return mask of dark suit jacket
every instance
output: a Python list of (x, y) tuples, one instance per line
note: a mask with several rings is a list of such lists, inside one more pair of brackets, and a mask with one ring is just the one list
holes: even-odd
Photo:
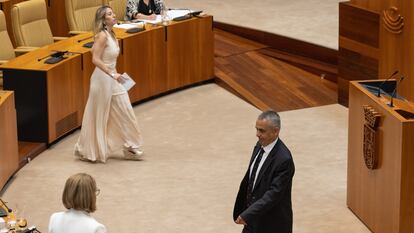
[[(246, 203), (247, 189), (249, 177), (249, 169), (247, 171), (241, 183), (234, 208), (233, 217), (235, 221), (240, 214), (247, 224), (248, 232), (245, 228), (244, 232), (261, 233), (291, 233), (293, 220), (291, 198), (292, 180), (295, 169), (293, 160), (289, 150), (279, 137), (277, 142), (269, 154), (260, 171), (253, 189), (252, 196), (252, 204), (248, 207)], [(252, 164), (254, 158), (260, 150), (260, 145), (256, 144), (250, 161), (249, 168)]]

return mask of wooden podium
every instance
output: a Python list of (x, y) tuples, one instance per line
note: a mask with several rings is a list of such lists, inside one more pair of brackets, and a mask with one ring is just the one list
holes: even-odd
[(4, 186), (11, 176), (15, 173), (18, 168), (18, 162), (19, 158), (18, 151), (17, 130), (16, 115), (15, 103), (14, 98), (14, 92), (10, 91), (0, 91), (0, 192)]
[[(349, 116), (347, 194), (347, 205), (366, 225), (370, 230), (376, 233), (414, 233), (414, 104), (400, 99), (394, 99), (394, 107), (389, 107), (390, 97), (385, 94), (378, 97), (376, 93), (381, 81), (354, 81), (350, 83), (349, 96)], [(383, 86), (389, 86), (385, 93), (393, 89), (396, 81), (391, 81)]]

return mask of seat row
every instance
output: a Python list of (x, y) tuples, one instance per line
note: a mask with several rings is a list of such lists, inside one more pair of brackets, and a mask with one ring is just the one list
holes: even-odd
[[(30, 0), (14, 4), (11, 10), (11, 20), (16, 49), (14, 47), (7, 30), (6, 18), (4, 12), (0, 10), (0, 41), (3, 41), (0, 45), (0, 65), (3, 64), (19, 55), (66, 38), (67, 37), (53, 37), (51, 29), (47, 17), (47, 9), (45, 0)], [(109, 4), (121, 20), (125, 14), (126, 4), (126, 0), (65, 0), (65, 7), (69, 30), (68, 35), (75, 35), (80, 33), (92, 31), (95, 12), (98, 7), (104, 4)], [(3, 83), (2, 75), (0, 72), (0, 89), (2, 89)]]

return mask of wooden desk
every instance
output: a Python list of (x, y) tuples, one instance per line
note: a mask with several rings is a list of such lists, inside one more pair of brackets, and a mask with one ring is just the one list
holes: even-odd
[(80, 54), (82, 59), (81, 60), (82, 80), (81, 87), (80, 91), (82, 96), (80, 115), (80, 119), (82, 120), (83, 114), (86, 104), (89, 92), (90, 80), (92, 73), (96, 66), (92, 62), (92, 54), (90, 48), (83, 47), (83, 45), (89, 42), (93, 42), (93, 33), (86, 33), (82, 34), (69, 38), (71, 39), (64, 48), (58, 46), (55, 50), (60, 50), (68, 51), (72, 53)]
[(118, 70), (121, 72), (126, 72), (136, 81), (137, 85), (129, 91), (131, 102), (134, 102), (169, 91), (213, 78), (214, 74), (214, 44), (213, 37), (212, 16), (205, 16), (178, 22), (172, 22), (167, 26), (155, 26), (143, 32), (132, 34), (125, 33), (125, 30), (116, 30), (117, 38), (121, 39), (121, 54), (118, 60)]
[(214, 75), (214, 45), (213, 36), (212, 16), (203, 16), (179, 22), (175, 22), (166, 27), (167, 43), (166, 60), (167, 58), (167, 86), (168, 90), (174, 89), (185, 86), (212, 78)]
[[(50, 45), (16, 58), (0, 67), (4, 74), (4, 89), (16, 91), (16, 103), (19, 140), (26, 141), (51, 143), (68, 132), (80, 126), (89, 91), (89, 80), (95, 67), (92, 63), (91, 49), (83, 47), (85, 43), (93, 41), (92, 33), (85, 33)], [(167, 26), (155, 26), (145, 31), (133, 34), (129, 34), (121, 29), (114, 29), (119, 41), (121, 52), (117, 62), (117, 68), (120, 73), (126, 72), (138, 83), (129, 92), (131, 103), (172, 90), (213, 78), (213, 43), (212, 16), (206, 16), (173, 23)], [(37, 60), (56, 51), (68, 51), (72, 53), (67, 59), (56, 64), (51, 65)]]
[(18, 57), (5, 64), (0, 67), (3, 71), (4, 85), (4, 90), (15, 90), (16, 96), (16, 103), (19, 140), (24, 141), (51, 143), (68, 132), (80, 126), (82, 117), (83, 107), (82, 76), (81, 55), (75, 54), (69, 56), (63, 61), (56, 64), (45, 64), (44, 59), (38, 60), (51, 54), (55, 50), (65, 50), (68, 46), (73, 44), (77, 39), (75, 36), (64, 41), (61, 41)]
[[(396, 107), (388, 107), (389, 98), (378, 97), (365, 89), (360, 83), (354, 81), (350, 83), (349, 98), (349, 118), (348, 151), (347, 206), (375, 233), (409, 233), (414, 232), (414, 214), (413, 210), (414, 196), (414, 119), (400, 114), (402, 110), (414, 114), (414, 104), (405, 102), (404, 104), (397, 100), (394, 102)], [(379, 122), (372, 131), (365, 118), (363, 105), (367, 105), (380, 114)], [(368, 149), (376, 148), (374, 154), (377, 159), (377, 168), (370, 170), (366, 164), (364, 157), (364, 142)], [(375, 137), (369, 137), (373, 131)], [(380, 79), (373, 82), (382, 83)], [(365, 126), (369, 129), (364, 131)]]
[(165, 34), (165, 27), (159, 26), (155, 26), (142, 32), (134, 34), (129, 34), (124, 31), (126, 30), (116, 30), (117, 38), (119, 38), (121, 42), (121, 53), (118, 59), (118, 71), (122, 73), (125, 72), (131, 76), (137, 84), (129, 92), (130, 98), (133, 103), (148, 97), (156, 95), (161, 93), (167, 91), (166, 61), (165, 54), (166, 49)]
[(14, 173), (18, 168), (18, 146), (17, 135), (16, 112), (14, 98), (14, 93), (11, 91), (0, 91), (0, 190), (2, 189), (8, 180)]

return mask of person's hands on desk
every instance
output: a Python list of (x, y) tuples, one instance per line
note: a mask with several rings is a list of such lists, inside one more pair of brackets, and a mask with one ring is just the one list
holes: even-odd
[(135, 19), (139, 19), (150, 20), (155, 20), (156, 18), (156, 14), (147, 15), (139, 13), (137, 15), (136, 13)]

